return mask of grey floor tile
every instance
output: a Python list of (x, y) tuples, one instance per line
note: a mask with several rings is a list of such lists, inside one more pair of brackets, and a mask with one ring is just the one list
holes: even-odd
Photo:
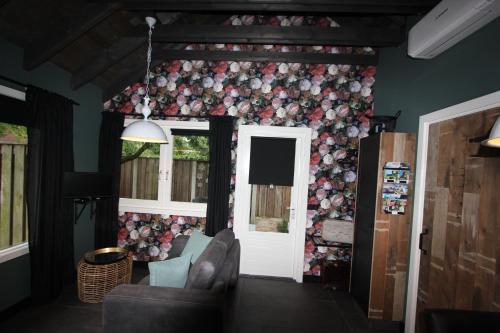
[[(227, 333), (303, 333), (374, 333), (360, 308), (352, 299), (348, 293), (336, 292), (321, 289), (319, 284), (311, 283), (299, 284), (291, 281), (274, 279), (241, 277), (237, 287), (227, 296), (226, 307)], [(66, 289), (58, 299), (48, 305), (36, 307), (31, 307), (18, 313), (0, 324), (0, 332), (6, 332), (83, 333), (102, 332), (102, 325), (101, 316), (102, 308), (101, 304), (88, 304), (82, 303), (78, 300), (75, 286)], [(133, 281), (137, 281), (147, 274), (147, 270), (138, 270)]]

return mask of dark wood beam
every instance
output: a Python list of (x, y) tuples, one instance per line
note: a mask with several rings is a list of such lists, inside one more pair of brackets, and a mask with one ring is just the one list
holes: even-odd
[(40, 40), (38, 44), (32, 46), (25, 50), (24, 61), (24, 68), (27, 70), (32, 70), (50, 59), (95, 26), (121, 8), (121, 4), (113, 2), (104, 6), (96, 4), (88, 5), (79, 13), (80, 16), (71, 21), (70, 26), (62, 27), (56, 31), (51, 31), (47, 39)]
[[(325, 14), (338, 13), (367, 13), (411, 15), (425, 13), (438, 3), (438, 0), (213, 0), (209, 1), (197, 0), (122, 0), (121, 2), (128, 10), (145, 10), (168, 11), (195, 12), (219, 12), (264, 13), (299, 13), (303, 14), (310, 13)], [(87, 0), (94, 2), (109, 2), (113, 0)]]
[(89, 82), (93, 80), (112, 66), (128, 56), (142, 46), (146, 44), (146, 37), (125, 37), (120, 39), (109, 48), (101, 50), (96, 56), (92, 58), (84, 65), (75, 72), (73, 74), (71, 78), (71, 88), (74, 90), (79, 88)]
[[(378, 55), (337, 54), (323, 53), (287, 52), (253, 52), (231, 51), (211, 51), (163, 49), (155, 51), (153, 47), (153, 57), (152, 66), (156, 66), (163, 61), (181, 59), (214, 61), (229, 60), (233, 61), (278, 62), (309, 63), (340, 64), (375, 65), (378, 63)], [(127, 73), (117, 79), (104, 89), (103, 96), (104, 102), (120, 92), (127, 86), (141, 80), (144, 75), (144, 65), (140, 64), (135, 68), (129, 69)]]
[[(392, 29), (373, 27), (347, 27), (331, 28), (309, 27), (285, 27), (263, 26), (232, 26), (210, 25), (193, 25), (175, 24), (173, 25), (161, 25), (156, 27), (152, 37), (154, 42), (185, 43), (218, 43), (251, 44), (306, 45), (367, 46), (397, 46), (405, 40), (405, 30), (401, 29)], [(136, 31), (133, 36), (140, 36), (143, 31)]]
[[(112, 45), (106, 49), (100, 50), (98, 54), (94, 57), (89, 59), (86, 63), (73, 74), (71, 80), (71, 86), (74, 91), (80, 87), (93, 80), (109, 68), (130, 55), (146, 43), (146, 35), (147, 27), (144, 23), (143, 29), (139, 26), (134, 28), (134, 36), (129, 35), (120, 38)], [(226, 15), (215, 15), (198, 17), (192, 14), (179, 14), (173, 16), (171, 19), (176, 22), (179, 21), (186, 23), (194, 18), (198, 25), (210, 22), (212, 24), (221, 24), (229, 17)], [(186, 45), (179, 44), (175, 49), (183, 49)], [(164, 25), (157, 24), (155, 30)]]

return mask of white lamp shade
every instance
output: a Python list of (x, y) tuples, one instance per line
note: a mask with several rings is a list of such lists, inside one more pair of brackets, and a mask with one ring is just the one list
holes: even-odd
[(139, 120), (127, 126), (122, 133), (121, 138), (122, 140), (142, 142), (159, 143), (161, 144), (168, 143), (167, 138), (163, 130), (160, 126), (153, 122), (148, 120)]
[(486, 146), (500, 148), (500, 115), (495, 122), (489, 136), (489, 138), (483, 141), (481, 144)]

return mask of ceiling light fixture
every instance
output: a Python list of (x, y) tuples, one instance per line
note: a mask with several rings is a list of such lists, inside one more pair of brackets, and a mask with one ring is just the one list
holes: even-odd
[(488, 139), (485, 140), (481, 142), (482, 145), (490, 147), (499, 148), (500, 148), (500, 115), (496, 120), (490, 132)]
[(152, 38), (152, 31), (156, 22), (156, 19), (152, 17), (146, 17), (145, 20), (149, 27), (147, 58), (146, 85), (146, 91), (143, 100), (143, 105), (141, 110), (144, 117), (144, 119), (136, 121), (126, 127), (122, 133), (121, 138), (122, 140), (143, 142), (158, 143), (163, 144), (168, 143), (167, 138), (163, 130), (159, 125), (147, 119), (151, 115), (151, 110), (149, 106), (150, 101), (149, 92), (149, 87), (150, 71), (152, 47), (151, 36)]

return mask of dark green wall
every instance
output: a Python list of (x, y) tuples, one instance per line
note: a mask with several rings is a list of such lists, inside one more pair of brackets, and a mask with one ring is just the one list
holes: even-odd
[(500, 19), (497, 19), (432, 60), (415, 60), (407, 56), (407, 44), (397, 48), (386, 48), (381, 50), (377, 75), (375, 94), (375, 114), (379, 115), (394, 114), (397, 110), (401, 109), (403, 113), (398, 122), (397, 130), (403, 132), (417, 132), (419, 116), (500, 90)]
[(407, 43), (397, 48), (387, 48), (381, 49), (376, 79), (375, 100), (374, 111), (376, 115), (393, 115), (398, 110), (403, 110), (397, 124), (397, 131), (418, 133), (419, 116), (500, 90), (500, 17), (445, 52), (430, 60), (416, 60), (407, 56)]
[[(30, 72), (22, 70), (23, 50), (0, 38), (0, 74), (17, 80), (35, 85), (60, 94), (76, 101), (81, 105), (74, 108), (74, 135), (75, 169), (79, 171), (93, 171), (97, 170), (98, 140), (102, 108), (101, 95), (101, 89), (93, 85), (87, 85), (76, 91), (70, 90), (70, 76), (67, 72), (52, 64), (47, 63)], [(30, 295), (29, 262), (29, 255), (0, 264), (0, 311), (16, 303)], [(75, 226), (74, 240), (75, 246), (75, 261), (79, 259), (83, 253), (93, 248), (94, 238), (94, 225), (87, 210)], [(3, 82), (0, 80), (0, 85), (13, 86)], [(16, 110), (7, 110), (11, 113)], [(8, 112), (5, 109), (0, 112)]]

